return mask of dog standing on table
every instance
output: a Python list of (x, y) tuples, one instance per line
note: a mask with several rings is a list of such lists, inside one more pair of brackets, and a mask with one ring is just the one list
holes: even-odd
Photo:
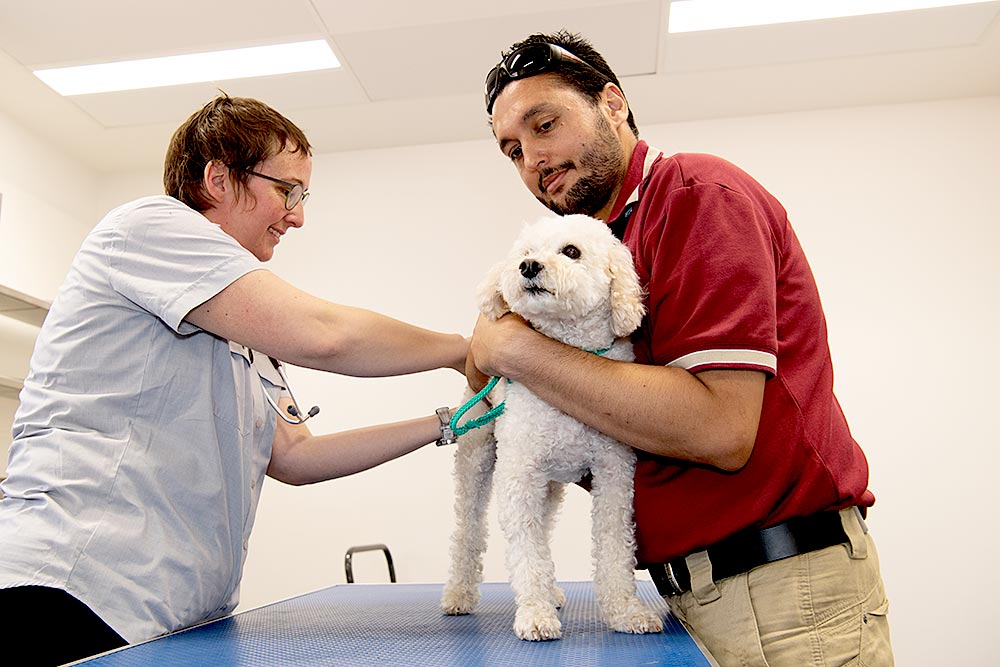
[[(456, 527), (452, 540), (450, 574), (440, 603), (445, 614), (469, 614), (478, 602), (487, 531), (485, 514), (493, 483), (498, 490), (499, 520), (507, 541), (506, 562), (516, 602), (515, 633), (524, 640), (555, 640), (562, 635), (557, 610), (566, 599), (556, 584), (549, 543), (554, 517), (562, 500), (564, 485), (591, 476), (594, 589), (603, 620), (616, 631), (632, 633), (661, 632), (662, 618), (637, 597), (634, 570), (633, 479), (636, 459), (632, 449), (602, 434), (542, 401), (522, 384), (500, 382), (505, 386), (505, 412), (493, 423), (460, 436), (455, 459)], [(480, 310), (493, 320), (510, 311), (521, 316), (540, 332), (563, 343), (622, 361), (634, 360), (629, 335), (640, 325), (644, 312), (641, 290), (629, 250), (614, 237), (603, 222), (581, 215), (545, 219), (524, 228), (507, 258), (492, 269), (479, 290)], [(494, 404), (504, 399), (499, 388), (492, 395)]]

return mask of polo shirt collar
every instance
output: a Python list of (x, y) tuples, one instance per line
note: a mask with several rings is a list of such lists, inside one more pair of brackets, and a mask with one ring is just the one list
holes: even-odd
[(619, 217), (628, 205), (638, 201), (640, 186), (646, 179), (654, 162), (661, 156), (662, 152), (655, 149), (651, 149), (645, 141), (640, 140), (634, 148), (624, 180), (611, 214), (608, 221), (614, 221)]

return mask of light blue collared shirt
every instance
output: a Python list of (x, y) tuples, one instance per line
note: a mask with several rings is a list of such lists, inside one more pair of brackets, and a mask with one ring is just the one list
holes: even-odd
[(40, 332), (15, 418), (10, 456), (0, 509), (0, 587), (39, 585), (62, 588), (85, 603), (130, 643), (226, 614), (236, 607), (246, 548), (271, 451), (276, 419), (265, 399), (258, 371), (269, 379), (268, 389), (277, 401), (283, 388), (264, 354), (252, 366), (246, 349), (194, 327), (182, 318), (244, 274), (264, 267), (255, 257), (205, 217), (171, 197), (157, 196), (136, 200), (111, 211), (86, 238)]

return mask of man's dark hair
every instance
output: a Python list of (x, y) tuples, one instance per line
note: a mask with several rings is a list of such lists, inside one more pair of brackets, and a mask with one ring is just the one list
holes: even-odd
[[(616, 75), (599, 52), (595, 50), (589, 41), (578, 34), (561, 30), (553, 34), (536, 33), (513, 45), (501, 55), (505, 58), (519, 48), (535, 44), (552, 44), (563, 48), (587, 63), (590, 68), (570, 60), (562, 60), (558, 68), (545, 72), (558, 78), (587, 97), (591, 98), (595, 104), (600, 101), (605, 85), (610, 82), (623, 89)], [(638, 138), (639, 133), (630, 105), (627, 122), (634, 135)], [(503, 77), (497, 91), (497, 96), (510, 81)]]

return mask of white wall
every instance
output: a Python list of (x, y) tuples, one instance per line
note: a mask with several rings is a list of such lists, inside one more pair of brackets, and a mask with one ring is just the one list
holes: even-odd
[[(999, 590), (995, 564), (1000, 554), (989, 514), (991, 473), (1000, 461), (989, 417), (999, 397), (994, 380), (1000, 368), (993, 348), (997, 321), (999, 203), (993, 193), (1000, 178), (1000, 97), (959, 101), (827, 111), (645, 127), (642, 135), (661, 150), (714, 152), (744, 167), (784, 202), (810, 258), (827, 310), (839, 398), (871, 464), (871, 485), (878, 499), (869, 521), (879, 546), (888, 593), (898, 665), (996, 664), (1000, 651), (989, 638)], [(316, 156), (306, 227), (285, 237), (272, 268), (293, 284), (333, 300), (367, 307), (429, 327), (470, 333), (475, 318), (471, 292), (489, 264), (502, 255), (521, 222), (541, 212), (491, 142), (486, 128), (479, 142)], [(391, 548), (401, 582), (443, 581), (451, 516), (451, 451), (429, 448), (364, 474), (306, 488), (291, 488), (269, 481), (261, 503), (243, 587), (243, 609), (344, 581), (343, 556), (348, 546), (384, 541)], [(323, 407), (312, 428), (318, 432), (425, 414), (458, 400), (463, 381), (456, 374), (442, 371), (411, 378), (355, 380), (295, 369), (291, 377), (300, 400)], [(587, 495), (572, 488), (556, 535), (555, 556), (560, 579), (590, 578)], [(159, 190), (158, 164), (147, 173), (104, 178), (97, 208), (106, 209), (127, 198)], [(355, 572), (359, 581), (386, 581), (385, 567), (376, 553), (356, 557)], [(485, 571), (488, 580), (504, 580), (502, 540), (495, 525)]]
[[(62, 282), (66, 269), (86, 233), (94, 224), (93, 216), (98, 182), (97, 174), (49, 146), (42, 138), (32, 135), (4, 115), (0, 114), (0, 196), (0, 283), (44, 300), (51, 300)], [(24, 378), (38, 328), (5, 317), (0, 317), (0, 376)], [(17, 405), (17, 401), (0, 397), (0, 475), (6, 468), (7, 452), (10, 442), (9, 425)]]

